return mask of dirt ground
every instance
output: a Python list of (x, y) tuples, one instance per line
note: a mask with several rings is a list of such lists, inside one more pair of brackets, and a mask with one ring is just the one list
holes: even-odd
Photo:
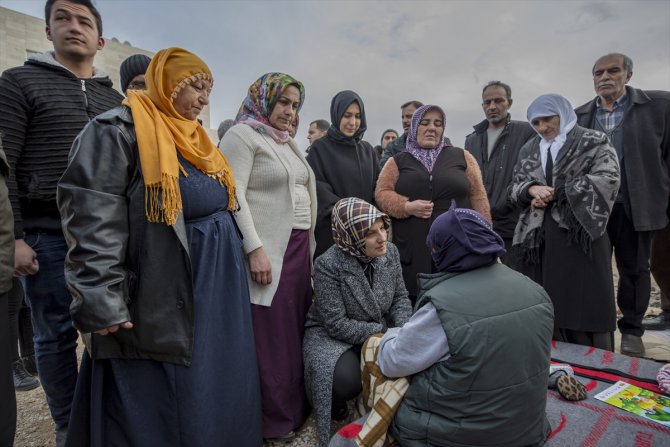
[[(43, 391), (41, 387), (34, 390), (17, 393), (17, 429), (15, 441), (15, 447), (51, 447), (55, 445), (54, 425), (51, 420)], [(281, 446), (302, 447), (311, 447), (316, 445), (316, 432), (313, 414), (298, 432), (296, 438), (290, 443), (266, 443), (263, 447), (277, 447)], [(660, 313), (660, 295), (657, 285), (652, 281), (652, 293), (648, 315)], [(616, 283), (616, 272), (615, 274), (615, 285)]]

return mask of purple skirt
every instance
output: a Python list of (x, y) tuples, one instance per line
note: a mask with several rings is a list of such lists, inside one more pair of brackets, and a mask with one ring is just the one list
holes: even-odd
[(270, 438), (282, 436), (300, 427), (305, 421), (309, 413), (309, 406), (306, 398), (303, 374), (302, 345), (306, 315), (312, 300), (309, 240), (309, 230), (293, 230), (283, 260), (282, 271), (277, 290), (270, 307), (252, 304), (252, 315), (256, 348), (261, 381), (262, 415), (263, 438)]

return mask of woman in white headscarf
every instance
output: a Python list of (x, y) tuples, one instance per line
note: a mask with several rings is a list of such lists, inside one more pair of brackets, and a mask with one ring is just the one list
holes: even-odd
[(620, 184), (620, 171), (616, 153), (604, 133), (576, 126), (576, 116), (568, 100), (557, 94), (546, 94), (535, 99), (528, 108), (527, 118), (538, 134), (521, 149), (510, 189), (510, 197), (522, 210), (515, 232), (513, 243), (514, 249), (519, 250), (523, 261), (522, 272), (543, 286), (553, 301), (555, 312), (554, 339), (613, 351), (613, 335), (616, 320), (611, 265), (611, 249), (605, 228)]

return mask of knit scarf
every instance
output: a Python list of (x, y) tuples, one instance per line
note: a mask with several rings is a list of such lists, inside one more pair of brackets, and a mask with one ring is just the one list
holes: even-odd
[[(549, 208), (550, 216), (557, 222), (559, 227), (568, 230), (570, 243), (578, 243), (586, 254), (590, 254), (592, 241), (603, 236), (618, 190), (620, 179), (620, 173), (617, 155), (604, 133), (575, 126), (568, 134), (565, 143), (557, 155), (553, 170), (555, 181), (554, 205)], [(543, 221), (547, 214), (546, 209), (533, 209), (528, 207), (520, 214), (512, 244), (523, 253), (524, 260), (529, 263), (539, 263), (539, 250), (544, 238)], [(544, 171), (540, 160), (539, 137), (533, 141), (531, 150), (525, 156), (523, 151), (514, 172), (511, 197), (518, 202), (518, 198), (533, 184), (545, 184)]]
[(199, 80), (207, 80), (213, 84), (212, 75), (207, 65), (196, 55), (180, 48), (169, 48), (158, 52), (153, 58), (146, 72), (147, 91), (129, 91), (129, 97), (122, 103), (131, 109), (137, 137), (137, 143), (145, 186), (145, 205), (148, 222), (163, 222), (169, 225), (174, 225), (182, 208), (182, 204), (179, 186), (179, 171), (187, 175), (178, 160), (177, 151), (188, 161), (201, 171), (218, 180), (228, 191), (228, 209), (234, 212), (237, 208), (235, 185), (232, 169), (223, 155), (210, 140), (208, 134), (198, 121), (185, 118), (174, 109), (173, 100), (190, 84)]

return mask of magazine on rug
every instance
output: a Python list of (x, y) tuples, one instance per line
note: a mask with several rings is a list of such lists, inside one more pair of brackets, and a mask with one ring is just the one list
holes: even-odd
[(622, 381), (619, 381), (610, 387), (594, 396), (597, 399), (621, 409), (638, 415), (666, 426), (670, 427), (670, 398), (648, 390), (640, 388)]

